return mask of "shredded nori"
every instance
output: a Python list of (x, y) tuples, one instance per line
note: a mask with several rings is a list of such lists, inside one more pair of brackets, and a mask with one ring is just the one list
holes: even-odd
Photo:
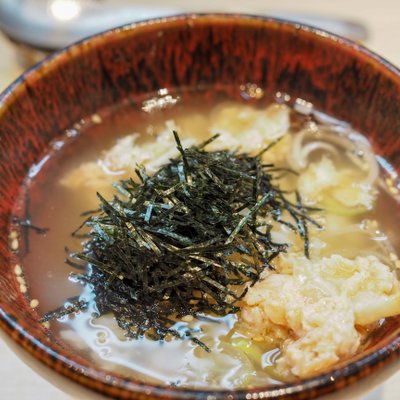
[[(279, 188), (277, 177), (287, 171), (261, 161), (262, 152), (255, 156), (228, 150), (206, 152), (205, 147), (219, 135), (213, 137), (200, 145), (183, 149), (178, 134), (174, 133), (180, 155), (162, 167), (150, 177), (143, 166), (138, 166), (136, 170), (140, 183), (132, 179), (122, 180), (114, 185), (119, 193), (110, 202), (97, 193), (100, 204), (99, 210), (90, 212), (88, 218), (82, 226), (91, 229), (83, 251), (72, 254), (68, 265), (89, 267), (85, 273), (77, 274), (75, 278), (91, 287), (94, 293), (96, 305), (100, 315), (112, 312), (128, 338), (138, 338), (144, 335), (159, 341), (169, 335), (179, 338), (189, 338), (209, 352), (209, 349), (193, 335), (189, 328), (183, 335), (173, 328), (175, 322), (184, 316), (190, 315), (196, 318), (207, 313), (222, 316), (239, 311), (237, 303), (246, 293), (248, 284), (253, 285), (265, 268), (273, 269), (272, 260), (287, 249), (287, 243), (275, 243), (271, 237), (272, 221), (276, 221), (289, 227), (303, 238), (305, 253), (308, 257), (308, 224), (319, 226), (308, 214), (312, 209), (303, 205), (299, 194), (287, 194)], [(45, 316), (45, 321), (65, 314), (56, 311)], [(86, 306), (78, 301), (77, 306)], [(73, 235), (79, 235), (80, 228)], [(77, 307), (70, 308), (72, 313)]]
[(17, 217), (18, 216), (13, 216), (12, 222), (16, 225), (28, 229), (30, 229), (36, 233), (41, 235), (45, 235), (49, 230), (49, 228), (44, 228), (33, 225), (30, 219), (25, 219), (23, 220)]

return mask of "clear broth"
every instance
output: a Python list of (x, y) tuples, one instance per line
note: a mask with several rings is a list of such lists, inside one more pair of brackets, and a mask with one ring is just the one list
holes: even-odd
[[(166, 97), (157, 95), (155, 104), (138, 100), (99, 113), (100, 118), (90, 117), (80, 122), (52, 143), (52, 149), (42, 162), (32, 168), (25, 184), (17, 208), (17, 214), (22, 216), (29, 195), (29, 217), (34, 225), (50, 228), (46, 235), (39, 235), (29, 231), (29, 249), (24, 246), (20, 249), (25, 278), (29, 288), (29, 298), (39, 300), (38, 312), (42, 315), (65, 303), (65, 299), (81, 294), (86, 300), (91, 300), (88, 311), (51, 323), (51, 331), (62, 344), (73, 349), (99, 367), (109, 371), (118, 372), (126, 377), (135, 377), (151, 383), (207, 388), (222, 388), (249, 387), (269, 383), (279, 383), (279, 376), (274, 371), (274, 362), (279, 355), (279, 348), (267, 344), (261, 345), (263, 352), (260, 365), (254, 365), (230, 344), (232, 338), (242, 336), (234, 327), (238, 316), (232, 315), (214, 320), (201, 320), (189, 324), (200, 332), (197, 336), (214, 350), (210, 355), (189, 341), (169, 340), (159, 343), (145, 338), (135, 341), (126, 340), (111, 315), (97, 319), (92, 314), (97, 312), (89, 288), (85, 288), (68, 278), (72, 268), (63, 261), (66, 259), (65, 247), (70, 249), (80, 249), (80, 240), (71, 237), (71, 233), (82, 223), (81, 213), (97, 207), (96, 190), (74, 191), (59, 184), (64, 175), (82, 163), (99, 159), (102, 151), (111, 148), (115, 140), (133, 132), (149, 132), (140, 141), (152, 140), (152, 132), (160, 130), (166, 120), (173, 119), (182, 127), (182, 138), (189, 134), (200, 141), (210, 137), (207, 118), (215, 104), (208, 104), (203, 97), (187, 96), (192, 98), (190, 101), (179, 101), (177, 96), (172, 96), (166, 103), (145, 112), (146, 105), (157, 104), (157, 99)], [(399, 214), (396, 201), (382, 191), (379, 195), (375, 209), (367, 215), (369, 219), (376, 219), (396, 249), (400, 248), (398, 229), (394, 222)], [(344, 256), (355, 256), (361, 249), (380, 251), (373, 239), (357, 238), (350, 232), (345, 239), (343, 236), (329, 239), (326, 253), (333, 251)], [(272, 99), (265, 98), (254, 105), (257, 107), (266, 106)], [(354, 217), (354, 223), (360, 223), (363, 217)], [(176, 327), (187, 325), (180, 321)], [(394, 213), (387, 213), (389, 207)]]

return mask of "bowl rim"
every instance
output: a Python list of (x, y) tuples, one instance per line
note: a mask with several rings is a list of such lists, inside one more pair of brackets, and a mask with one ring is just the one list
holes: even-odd
[[(378, 370), (393, 359), (400, 357), (400, 331), (385, 340), (383, 346), (343, 366), (307, 379), (270, 386), (247, 389), (210, 389), (172, 388), (159, 385), (145, 384), (99, 368), (85, 366), (69, 358), (72, 353), (67, 351), (57, 352), (49, 345), (40, 341), (30, 334), (16, 319), (12, 314), (7, 312), (7, 304), (0, 304), (0, 328), (8, 335), (10, 339), (30, 353), (35, 359), (51, 368), (55, 363), (62, 364), (56, 371), (70, 380), (105, 396), (111, 396), (112, 392), (125, 396), (138, 395), (164, 397), (179, 399), (197, 398), (207, 396), (209, 400), (230, 399), (237, 398), (241, 399), (280, 398), (287, 396), (291, 398), (311, 398), (323, 394), (327, 394), (350, 385), (359, 379), (369, 376), (374, 370)], [(366, 60), (373, 61), (381, 68), (380, 72), (394, 76), (400, 81), (400, 70), (384, 58), (360, 44), (325, 30), (308, 25), (274, 17), (237, 13), (184, 13), (166, 17), (153, 18), (122, 25), (90, 36), (69, 45), (51, 54), (38, 63), (26, 70), (0, 93), (0, 122), (3, 113), (23, 89), (27, 79), (40, 79), (54, 68), (57, 69), (64, 56), (72, 59), (79, 56), (88, 49), (84, 46), (90, 42), (94, 47), (99, 46), (110, 36), (141, 29), (166, 26), (174, 22), (182, 26), (190, 21), (199, 20), (212, 24), (218, 21), (241, 23), (256, 21), (274, 23), (300, 32), (322, 37), (323, 39), (363, 55)], [(304, 397), (307, 393), (311, 397)]]

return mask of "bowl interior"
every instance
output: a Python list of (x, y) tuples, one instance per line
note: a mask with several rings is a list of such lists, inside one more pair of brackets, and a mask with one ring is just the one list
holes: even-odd
[[(171, 392), (123, 379), (92, 368), (87, 361), (52, 340), (51, 335), (38, 321), (39, 316), (31, 309), (16, 280), (15, 269), (18, 258), (10, 251), (8, 235), (15, 199), (29, 168), (40, 160), (49, 148), (48, 143), (79, 120), (107, 107), (166, 88), (181, 93), (183, 101), (191, 93), (182, 88), (201, 88), (206, 99), (211, 101), (221, 95), (237, 100), (241, 95), (240, 86), (253, 83), (272, 94), (279, 91), (310, 101), (320, 110), (352, 124), (354, 128), (367, 135), (378, 153), (396, 167), (400, 165), (400, 74), (396, 69), (361, 47), (323, 32), (270, 19), (240, 16), (186, 16), (141, 23), (105, 33), (61, 51), (26, 73), (0, 97), (0, 323), (3, 330), (38, 359), (64, 375), (93, 389), (111, 396), (130, 398), (133, 392), (145, 394), (150, 390), (155, 397), (169, 395), (179, 397), (202, 396), (199, 392), (175, 390)], [(274, 397), (291, 394), (291, 398), (327, 393), (373, 372), (398, 355), (400, 351), (400, 317), (390, 319), (373, 337), (369, 346), (349, 364), (330, 373), (307, 381), (283, 386), (284, 392), (273, 395), (273, 388), (262, 388)], [(228, 393), (220, 392), (212, 394), (223, 398)], [(246, 392), (236, 392), (237, 397), (246, 397)], [(393, 218), (400, 218), (398, 208)]]

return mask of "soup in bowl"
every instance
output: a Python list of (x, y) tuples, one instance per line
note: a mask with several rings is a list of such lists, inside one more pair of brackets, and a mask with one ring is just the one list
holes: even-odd
[(114, 398), (164, 397), (311, 398), (340, 391), (366, 390), (398, 368), (400, 303), (398, 223), (399, 199), (397, 132), (400, 79), (397, 70), (364, 48), (324, 32), (271, 19), (230, 15), (194, 15), (144, 22), (110, 31), (69, 47), (28, 71), (2, 95), (0, 116), (2, 196), (1, 205), (1, 325), (4, 332), (37, 360), (90, 391)]

